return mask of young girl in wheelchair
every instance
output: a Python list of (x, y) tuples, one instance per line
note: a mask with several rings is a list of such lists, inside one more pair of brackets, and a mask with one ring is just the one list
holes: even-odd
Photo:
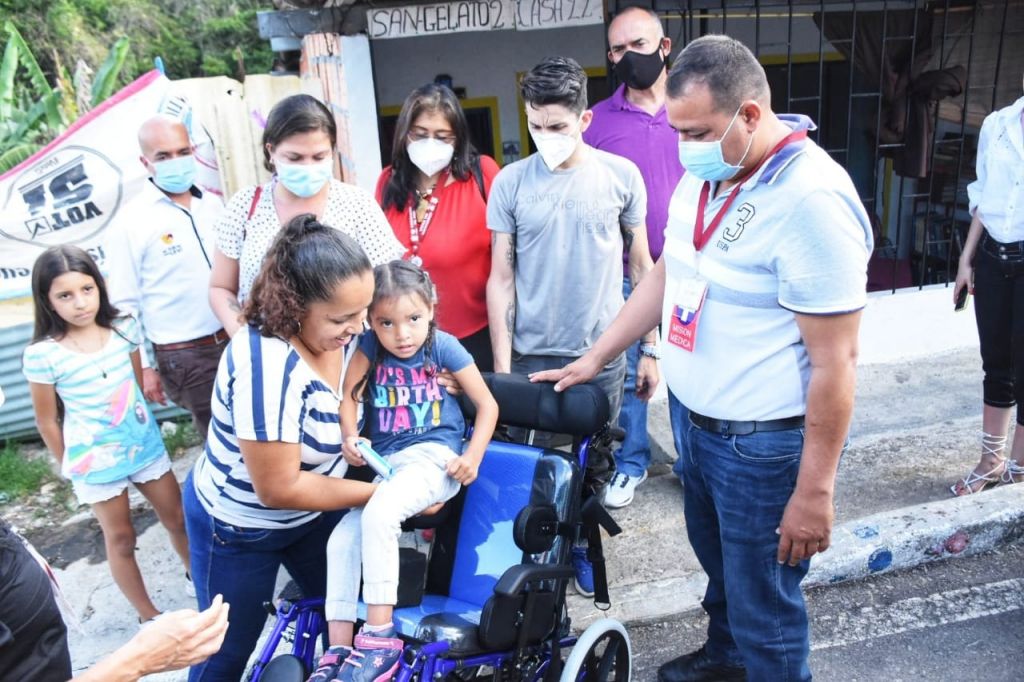
[[(436, 329), (434, 321), (435, 289), (427, 273), (407, 261), (393, 261), (375, 268), (375, 290), (369, 310), (370, 332), (363, 335), (346, 372), (340, 414), (344, 439), (343, 456), (353, 466), (366, 465), (356, 443), (366, 441), (391, 464), (392, 474), (380, 484), (365, 508), (350, 510), (334, 529), (327, 546), (328, 574), (325, 608), (331, 645), (309, 680), (390, 680), (399, 662), (404, 643), (396, 637), (391, 617), (397, 600), (400, 526), (405, 519), (453, 497), (462, 486), (473, 482), (497, 421), (498, 408), (472, 358), (453, 336)], [(437, 373), (443, 368), (451, 371), (476, 409), (473, 434), (463, 450), (464, 419), (458, 403), (437, 383)], [(367, 605), (366, 623), (358, 635), (354, 631), (361, 573), (363, 581), (363, 600)], [(367, 438), (361, 437), (357, 419), (357, 404), (363, 403)]]

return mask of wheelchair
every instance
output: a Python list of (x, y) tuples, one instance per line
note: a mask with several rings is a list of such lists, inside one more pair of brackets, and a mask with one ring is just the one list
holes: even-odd
[[(403, 548), (399, 600), (392, 619), (399, 636), (406, 644), (394, 681), (403, 682), (435, 680), (556, 681), (620, 682), (630, 679), (632, 652), (628, 633), (620, 622), (607, 618), (596, 621), (580, 635), (573, 635), (566, 605), (566, 586), (575, 578), (570, 554), (576, 537), (588, 536), (597, 579), (595, 604), (608, 599), (600, 550), (600, 527), (613, 536), (620, 531), (601, 506), (597, 488), (611, 476), (608, 470), (595, 481), (585, 480), (589, 458), (610, 460), (612, 433), (606, 394), (595, 385), (583, 384), (556, 394), (551, 384), (532, 384), (524, 377), (504, 374), (484, 376), (499, 405), (501, 426), (571, 435), (574, 439), (570, 453), (495, 439), (488, 447), (475, 482), (464, 489), (435, 517), (416, 517), (411, 527), (434, 527), (429, 561), (407, 563), (408, 553)], [(303, 682), (316, 664), (316, 644), (326, 627), (322, 598), (282, 598), (276, 606), (266, 604), (277, 620), (249, 673), (251, 682)], [(291, 652), (273, 657), (282, 639), (291, 642)]]

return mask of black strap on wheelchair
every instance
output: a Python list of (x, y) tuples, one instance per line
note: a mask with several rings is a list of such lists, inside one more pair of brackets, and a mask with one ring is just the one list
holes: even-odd
[(603, 552), (601, 532), (602, 527), (611, 537), (621, 533), (621, 528), (601, 504), (599, 496), (592, 496), (584, 502), (581, 513), (582, 529), (588, 541), (587, 557), (593, 566), (594, 578), (594, 604), (597, 609), (605, 611), (611, 607), (608, 591), (607, 575)]

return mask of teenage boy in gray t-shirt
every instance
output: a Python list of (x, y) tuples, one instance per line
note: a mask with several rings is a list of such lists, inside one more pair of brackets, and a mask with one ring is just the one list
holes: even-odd
[[(563, 367), (585, 353), (610, 324), (622, 306), (621, 254), (628, 249), (629, 271), (633, 287), (653, 267), (648, 248), (645, 223), (646, 193), (642, 176), (633, 161), (592, 148), (581, 139), (593, 116), (587, 108), (586, 74), (572, 58), (545, 59), (524, 76), (520, 85), (531, 136), (539, 152), (504, 168), (494, 179), (488, 201), (488, 226), (492, 231), (492, 266), (487, 286), (487, 302), (495, 371), (523, 374)], [(625, 355), (620, 355), (593, 379), (608, 394), (612, 424), (617, 423), (625, 371)], [(573, 548), (577, 592), (587, 596), (594, 595), (593, 571), (585, 544)], [(648, 398), (659, 381), (655, 362), (642, 362), (637, 373), (638, 396)], [(644, 342), (655, 344), (656, 332), (651, 329)]]
[[(653, 266), (648, 250), (645, 224), (646, 192), (640, 171), (630, 160), (592, 148), (582, 140), (582, 132), (591, 124), (592, 114), (587, 108), (585, 71), (573, 59), (557, 57), (544, 60), (524, 76), (520, 84), (531, 136), (539, 152), (504, 168), (494, 180), (488, 202), (488, 226), (492, 232), (492, 268), (486, 289), (495, 371), (527, 374), (543, 369), (560, 368), (586, 352), (614, 318), (623, 303), (620, 275), (622, 249), (629, 248), (629, 273), (634, 286)], [(612, 410), (612, 424), (617, 421), (625, 368), (624, 356), (617, 357), (595, 380), (607, 393)], [(651, 361), (636, 382), (643, 398), (652, 392), (658, 381), (656, 364)], [(656, 333), (651, 329), (645, 342), (656, 343)]]

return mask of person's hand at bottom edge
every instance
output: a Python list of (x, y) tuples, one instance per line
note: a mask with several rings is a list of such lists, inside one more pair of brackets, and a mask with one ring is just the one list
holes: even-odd
[(216, 595), (209, 608), (200, 613), (190, 608), (166, 613), (142, 628), (129, 644), (137, 643), (147, 667), (146, 674), (184, 668), (200, 662), (219, 651), (227, 630), (229, 607), (221, 595)]
[(136, 680), (144, 675), (189, 667), (205, 660), (219, 650), (223, 642), (228, 625), (229, 604), (225, 603), (221, 595), (217, 595), (207, 609), (200, 613), (190, 608), (165, 613), (142, 627), (134, 637), (108, 657), (74, 679), (78, 682)]

